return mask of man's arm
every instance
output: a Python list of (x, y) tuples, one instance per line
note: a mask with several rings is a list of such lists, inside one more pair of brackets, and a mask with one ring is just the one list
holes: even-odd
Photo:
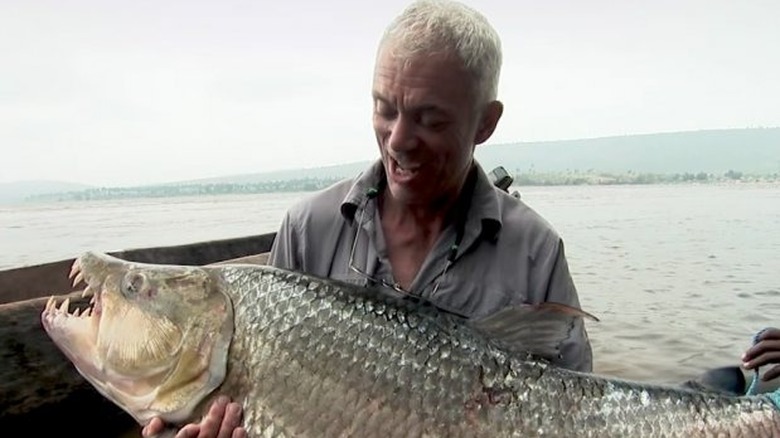
[(285, 215), (274, 239), (267, 263), (272, 266), (284, 269), (295, 270), (300, 268), (297, 255), (297, 236), (294, 231), (294, 227), (290, 217), (289, 210)]
[[(546, 301), (565, 304), (577, 308), (581, 308), (577, 291), (568, 267), (562, 240), (559, 240), (551, 260), (552, 264), (547, 289)], [(591, 372), (593, 368), (592, 349), (583, 320), (579, 319), (576, 323), (570, 337), (561, 347), (561, 357), (555, 364), (570, 369), (585, 372)]]

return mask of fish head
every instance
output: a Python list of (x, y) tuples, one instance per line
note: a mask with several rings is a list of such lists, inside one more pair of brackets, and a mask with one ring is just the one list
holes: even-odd
[(43, 326), (48, 335), (82, 375), (102, 394), (126, 411), (143, 425), (156, 415), (171, 423), (182, 423), (194, 417), (199, 404), (221, 384), (226, 373), (228, 351), (233, 331), (233, 312), (231, 302), (221, 290), (219, 277), (202, 268), (190, 266), (155, 265), (130, 262), (107, 255), (89, 252), (76, 259), (71, 272), (76, 285), (82, 280), (86, 282), (85, 294), (94, 293), (90, 308), (70, 311), (68, 299), (58, 305), (55, 298), (50, 299), (41, 316)]

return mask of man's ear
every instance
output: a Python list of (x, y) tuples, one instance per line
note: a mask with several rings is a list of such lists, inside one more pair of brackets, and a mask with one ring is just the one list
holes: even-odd
[(483, 114), (475, 136), (475, 144), (480, 144), (489, 139), (495, 130), (500, 119), (503, 113), (503, 104), (499, 101), (496, 100), (489, 103)]

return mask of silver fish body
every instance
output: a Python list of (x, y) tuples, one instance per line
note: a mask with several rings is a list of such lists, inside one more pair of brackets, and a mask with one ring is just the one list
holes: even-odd
[(348, 286), (281, 271), (225, 267), (224, 277), (236, 293), (236, 329), (231, 362), (240, 366), (238, 386), (253, 382), (245, 394), (246, 420), (254, 436), (295, 436), (502, 437), (506, 436), (607, 437), (780, 436), (780, 414), (772, 403), (763, 397), (739, 397), (617, 380), (588, 374), (572, 372), (502, 350), (456, 317), (429, 308), (383, 300), (381, 295), (352, 290)]
[[(83, 375), (104, 394), (143, 423), (155, 416), (180, 424), (196, 420), (216, 394), (227, 394), (244, 405), (243, 423), (252, 437), (731, 437), (780, 437), (780, 411), (766, 396), (734, 396), (669, 386), (658, 386), (565, 370), (527, 353), (510, 339), (535, 320), (553, 326), (555, 312), (538, 317), (534, 306), (509, 309), (484, 320), (470, 321), (427, 304), (402, 300), (368, 289), (264, 266), (232, 265), (189, 267), (138, 264), (89, 253), (80, 258), (74, 268), (96, 294), (93, 308), (71, 314), (66, 301), (58, 307), (51, 302), (41, 316), (45, 329)], [(206, 373), (187, 371), (199, 363)], [(544, 338), (543, 330), (532, 330), (533, 337)]]

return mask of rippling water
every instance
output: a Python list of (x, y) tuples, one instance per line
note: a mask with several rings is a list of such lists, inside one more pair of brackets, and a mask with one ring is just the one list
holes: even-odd
[[(683, 186), (597, 186), (521, 188), (522, 198), (551, 222), (564, 238), (570, 265), (584, 308), (602, 320), (588, 325), (594, 351), (596, 371), (633, 379), (658, 382), (680, 382), (710, 367), (738, 364), (739, 355), (748, 347), (753, 334), (765, 326), (780, 326), (780, 185), (687, 185)], [(74, 257), (84, 250), (114, 250), (188, 243), (276, 231), (286, 208), (306, 193), (276, 194), (44, 204), (0, 208), (0, 269)]]
[(583, 307), (600, 318), (601, 322), (589, 325), (597, 371), (642, 380), (674, 383), (696, 375), (704, 368), (739, 364), (739, 355), (750, 345), (752, 335), (766, 326), (780, 326), (780, 185), (625, 186), (544, 188), (525, 191), (524, 198), (558, 229), (565, 241), (571, 269), (579, 290)]

